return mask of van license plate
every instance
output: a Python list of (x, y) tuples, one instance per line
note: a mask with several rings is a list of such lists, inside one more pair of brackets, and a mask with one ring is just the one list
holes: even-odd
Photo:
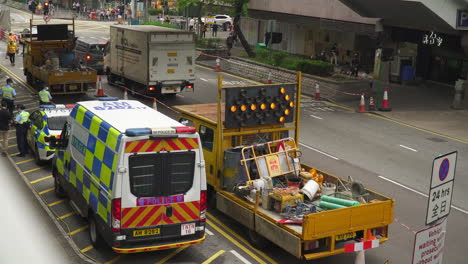
[(352, 232), (348, 233), (342, 234), (335, 236), (335, 240), (337, 241), (344, 240), (348, 239), (353, 238), (357, 235), (356, 234), (355, 232)]
[(188, 224), (182, 224), (181, 227), (181, 234), (182, 236), (187, 235), (195, 234), (195, 223), (192, 223)]
[(145, 236), (156, 235), (160, 234), (160, 229), (158, 228), (154, 228), (152, 229), (134, 230), (133, 232), (133, 236), (136, 237)]

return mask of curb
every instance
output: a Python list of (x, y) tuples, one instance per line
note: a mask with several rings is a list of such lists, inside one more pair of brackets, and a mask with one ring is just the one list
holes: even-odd
[(67, 232), (63, 228), (59, 222), (54, 214), (29, 182), (27, 178), (17, 165), (10, 155), (8, 153), (7, 157), (12, 165), (21, 177), (27, 186), (31, 191), (36, 198), (36, 200), (40, 203), (44, 210), (49, 216), (56, 226), (59, 231), (63, 237), (68, 243), (78, 257), (85, 263), (96, 264), (100, 263), (91, 260), (81, 253), (79, 249), (71, 237), (67, 235)]

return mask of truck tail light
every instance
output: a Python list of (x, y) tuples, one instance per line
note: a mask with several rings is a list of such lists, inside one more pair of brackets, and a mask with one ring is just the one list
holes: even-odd
[(188, 89), (193, 89), (193, 85), (190, 84), (188, 85), (187, 86)]
[(155, 89), (156, 88), (152, 86), (147, 89), (150, 91), (154, 91)]
[(112, 232), (120, 232), (121, 226), (121, 198), (116, 198), (118, 199), (114, 199), (111, 201), (111, 205), (112, 223), (112, 227), (111, 225)]
[(310, 250), (315, 249), (319, 247), (319, 240), (316, 240), (312, 241), (308, 241), (304, 242), (303, 246), (304, 248), (304, 250)]
[(90, 61), (92, 57), (90, 56), (92, 55), (87, 54), (86, 56), (86, 60), (89, 61)]
[(206, 190), (202, 190), (200, 194), (200, 222), (206, 222), (206, 218), (207, 200), (207, 192)]

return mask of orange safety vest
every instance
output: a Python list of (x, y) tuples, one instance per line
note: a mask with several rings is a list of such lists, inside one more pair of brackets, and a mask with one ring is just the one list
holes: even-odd
[(17, 47), (17, 45), (15, 41), (10, 41), (8, 44), (8, 53), (16, 53)]

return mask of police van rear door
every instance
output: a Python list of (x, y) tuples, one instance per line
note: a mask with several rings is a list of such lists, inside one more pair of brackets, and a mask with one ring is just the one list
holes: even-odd
[(195, 129), (190, 127), (190, 134), (182, 128), (182, 133), (145, 137), (127, 138), (125, 145), (125, 162), (128, 169), (128, 177), (122, 181), (122, 205), (121, 224), (122, 232), (127, 235), (127, 241), (139, 242), (160, 239), (173, 238), (178, 241), (183, 240), (200, 239), (204, 234), (203, 230), (206, 205), (206, 179), (201, 175), (205, 175), (204, 168), (199, 165), (203, 162), (203, 155), (200, 150), (198, 134), (194, 133)]

